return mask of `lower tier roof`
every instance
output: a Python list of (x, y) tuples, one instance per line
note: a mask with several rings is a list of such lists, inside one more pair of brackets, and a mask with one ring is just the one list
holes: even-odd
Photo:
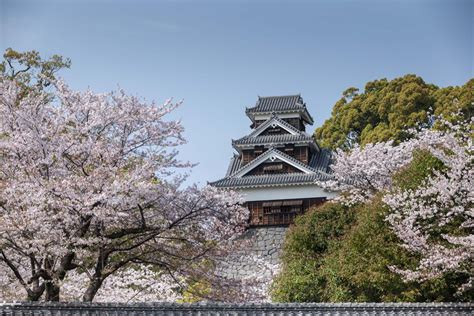
[(216, 187), (227, 188), (240, 188), (263, 187), (283, 186), (292, 185), (302, 185), (311, 184), (317, 181), (329, 180), (330, 176), (322, 172), (312, 173), (313, 174), (297, 173), (274, 174), (270, 175), (257, 175), (241, 177), (228, 177), (208, 184)]

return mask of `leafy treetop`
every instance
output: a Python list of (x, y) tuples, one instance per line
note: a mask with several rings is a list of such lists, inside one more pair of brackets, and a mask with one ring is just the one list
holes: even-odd
[(407, 129), (422, 124), (428, 123), (428, 113), (434, 111), (434, 115), (441, 115), (449, 120), (454, 113), (461, 111), (466, 119), (474, 114), (474, 106), (472, 92), (474, 88), (474, 79), (469, 80), (465, 85), (452, 87), (440, 88), (432, 84), (425, 83), (423, 78), (410, 74), (390, 81), (386, 79), (375, 80), (367, 83), (362, 94), (357, 88), (351, 87), (343, 92), (343, 96), (334, 106), (331, 117), (319, 128), (315, 132), (315, 137), (323, 147), (332, 148), (351, 148), (355, 144), (366, 144), (392, 140), (397, 143), (408, 138)]
[(32, 51), (20, 52), (9, 48), (5, 50), (3, 56), (4, 60), (0, 64), (0, 74), (5, 78), (16, 81), (18, 83), (24, 88), (28, 87), (32, 88), (35, 87), (42, 90), (50, 85), (51, 81), (56, 79), (56, 73), (63, 68), (70, 68), (71, 64), (70, 59), (55, 54), (48, 59), (43, 59), (38, 52), (33, 50)]

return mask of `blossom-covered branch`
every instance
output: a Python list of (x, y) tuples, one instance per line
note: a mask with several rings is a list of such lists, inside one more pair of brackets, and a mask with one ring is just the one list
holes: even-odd
[[(412, 133), (414, 137), (395, 146), (390, 142), (377, 143), (355, 148), (349, 152), (337, 151), (332, 165), (333, 179), (319, 184), (329, 189), (343, 191), (339, 199), (344, 203), (350, 204), (369, 200), (376, 193), (381, 191), (384, 195), (383, 200), (391, 210), (387, 220), (405, 248), (420, 255), (420, 261), (415, 270), (391, 267), (395, 271), (403, 275), (406, 280), (417, 280), (421, 281), (437, 277), (448, 272), (462, 273), (469, 276), (473, 276), (472, 264), (474, 249), (474, 237), (472, 230), (474, 226), (473, 200), (474, 184), (472, 135), (471, 134), (472, 123), (459, 120), (456, 125), (440, 119), (436, 123), (441, 130), (430, 129), (426, 127)], [(428, 177), (422, 185), (414, 189), (404, 189), (392, 186), (392, 176), (411, 161), (416, 150), (423, 150), (438, 159), (444, 166), (442, 170), (433, 170), (433, 175)], [(472, 278), (465, 284), (462, 290), (472, 287), (473, 282)]]
[(175, 148), (185, 142), (180, 122), (164, 120), (165, 116), (179, 105), (169, 100), (162, 105), (146, 103), (121, 91), (105, 94), (72, 91), (62, 82), (56, 82), (53, 93), (36, 92), (24, 96), (15, 82), (1, 77), (0, 84), (0, 256), (1, 282), (14, 282), (24, 290), (29, 300), (59, 300), (61, 287), (67, 279), (74, 275), (87, 275), (87, 282), (82, 291), (82, 300), (91, 301), (105, 282), (132, 266), (151, 266), (168, 275), (177, 275), (182, 279), (199, 277), (196, 273), (204, 269), (213, 258), (225, 251), (228, 240), (241, 233), (246, 225), (248, 210), (241, 206), (241, 196), (234, 192), (218, 190), (212, 187), (180, 189), (182, 178), (173, 175), (173, 170), (192, 166), (176, 159), (177, 152)]
[[(390, 207), (391, 212), (387, 219), (398, 237), (409, 251), (419, 254), (421, 259), (416, 269), (412, 270), (395, 267), (391, 268), (402, 275), (407, 280), (417, 280), (421, 281), (438, 277), (447, 272), (461, 273), (470, 276), (470, 280), (459, 290), (463, 291), (472, 288), (474, 270), (472, 264), (474, 249), (474, 214), (473, 210), (474, 194), (474, 182), (473, 157), (474, 149), (469, 131), (469, 124), (464, 124), (465, 128), (460, 128), (463, 124), (457, 124), (445, 132), (426, 132), (421, 136), (420, 140), (428, 139), (437, 140), (438, 145), (428, 147), (430, 154), (440, 160), (445, 168), (433, 172), (432, 176), (428, 177), (422, 185), (415, 189), (404, 189), (396, 188), (382, 199)], [(467, 132), (459, 133), (460, 129)]]

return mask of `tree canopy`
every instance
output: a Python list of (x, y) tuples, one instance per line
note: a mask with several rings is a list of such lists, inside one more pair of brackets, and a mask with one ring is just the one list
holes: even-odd
[(21, 87), (25, 89), (28, 87), (30, 89), (34, 87), (41, 90), (49, 86), (53, 80), (57, 79), (56, 75), (59, 70), (71, 67), (71, 59), (55, 54), (48, 59), (43, 59), (37, 51), (31, 51), (21, 52), (14, 50), (11, 48), (7, 48), (3, 55), (4, 60), (0, 64), (0, 73), (3, 78), (16, 81)]
[(422, 78), (415, 75), (410, 74), (393, 80), (381, 79), (366, 83), (363, 93), (359, 89), (352, 87), (344, 91), (342, 97), (334, 106), (331, 117), (319, 128), (315, 132), (314, 136), (323, 147), (332, 148), (350, 148), (355, 144), (365, 144), (391, 140), (397, 143), (408, 138), (407, 129), (422, 124), (428, 123), (428, 113), (441, 115), (450, 121), (454, 113), (461, 111), (465, 118), (470, 118), (474, 113), (473, 95), (474, 87), (474, 79), (469, 80), (466, 85), (442, 88), (426, 83)]
[(179, 105), (169, 100), (161, 105), (145, 102), (122, 91), (98, 94), (91, 91), (79, 92), (71, 90), (63, 81), (53, 81), (49, 91), (24, 89), (18, 81), (0, 76), (0, 299), (58, 301), (64, 293), (70, 295), (68, 299), (91, 301), (98, 295), (114, 301), (125, 280), (135, 280), (125, 286), (129, 292), (146, 293), (155, 300), (168, 299), (159, 295), (173, 292), (172, 285), (160, 287), (160, 276), (167, 275), (167, 280), (180, 290), (197, 280), (213, 285), (209, 295), (236, 299), (242, 286), (215, 273), (214, 263), (229, 250), (229, 240), (243, 232), (249, 211), (241, 205), (241, 197), (237, 192), (219, 190), (212, 187), (182, 187), (183, 179), (175, 170), (193, 166), (177, 159), (177, 146), (184, 143), (183, 128), (179, 121), (167, 120), (167, 115)]
[[(472, 258), (464, 258), (456, 263), (456, 259), (451, 257), (459, 251), (469, 256), (469, 245), (462, 246), (456, 241), (450, 246), (445, 242), (442, 249), (433, 239), (431, 234), (429, 245), (420, 252), (412, 250), (411, 246), (419, 240), (417, 229), (408, 225), (409, 221), (402, 227), (407, 234), (411, 234), (413, 241), (400, 239), (400, 235), (386, 219), (393, 211), (383, 200), (384, 194), (379, 192), (363, 202), (352, 206), (341, 202), (330, 202), (314, 209), (297, 219), (287, 234), (282, 259), (282, 271), (273, 284), (273, 297), (276, 301), (289, 302), (390, 302), (402, 301), (421, 302), (444, 301), (472, 301), (474, 293), (469, 284), (469, 279), (472, 274), (471, 262)], [(429, 179), (437, 179), (438, 170), (443, 170), (446, 166), (441, 160), (425, 151), (416, 151), (412, 161), (392, 176), (395, 190), (412, 190), (421, 186)], [(451, 225), (446, 226), (442, 233), (460, 236), (469, 236), (469, 231), (463, 227), (461, 218), (467, 216), (467, 208), (462, 215), (450, 215), (449, 210), (439, 212), (452, 218)], [(422, 273), (426, 270), (435, 271), (427, 277), (405, 278), (404, 273), (399, 273), (393, 267)], [(425, 261), (420, 265), (420, 260), (437, 254), (437, 261)], [(461, 199), (455, 191), (449, 193), (450, 200)], [(437, 235), (439, 242), (438, 224), (428, 230)], [(436, 215), (429, 215), (424, 212), (431, 222), (436, 221)], [(446, 191), (434, 188), (430, 191), (441, 192)], [(443, 255), (437, 253), (444, 249), (449, 252), (442, 251)], [(420, 225), (420, 231), (427, 228)]]

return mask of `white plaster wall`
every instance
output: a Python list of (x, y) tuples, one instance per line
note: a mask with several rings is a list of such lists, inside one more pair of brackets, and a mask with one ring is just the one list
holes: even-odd
[(313, 198), (326, 197), (327, 199), (331, 199), (336, 197), (338, 193), (324, 191), (322, 188), (316, 185), (298, 185), (294, 186), (277, 187), (259, 188), (254, 188), (240, 189), (239, 191), (243, 194), (246, 201), (278, 200), (289, 199), (296, 199)]

